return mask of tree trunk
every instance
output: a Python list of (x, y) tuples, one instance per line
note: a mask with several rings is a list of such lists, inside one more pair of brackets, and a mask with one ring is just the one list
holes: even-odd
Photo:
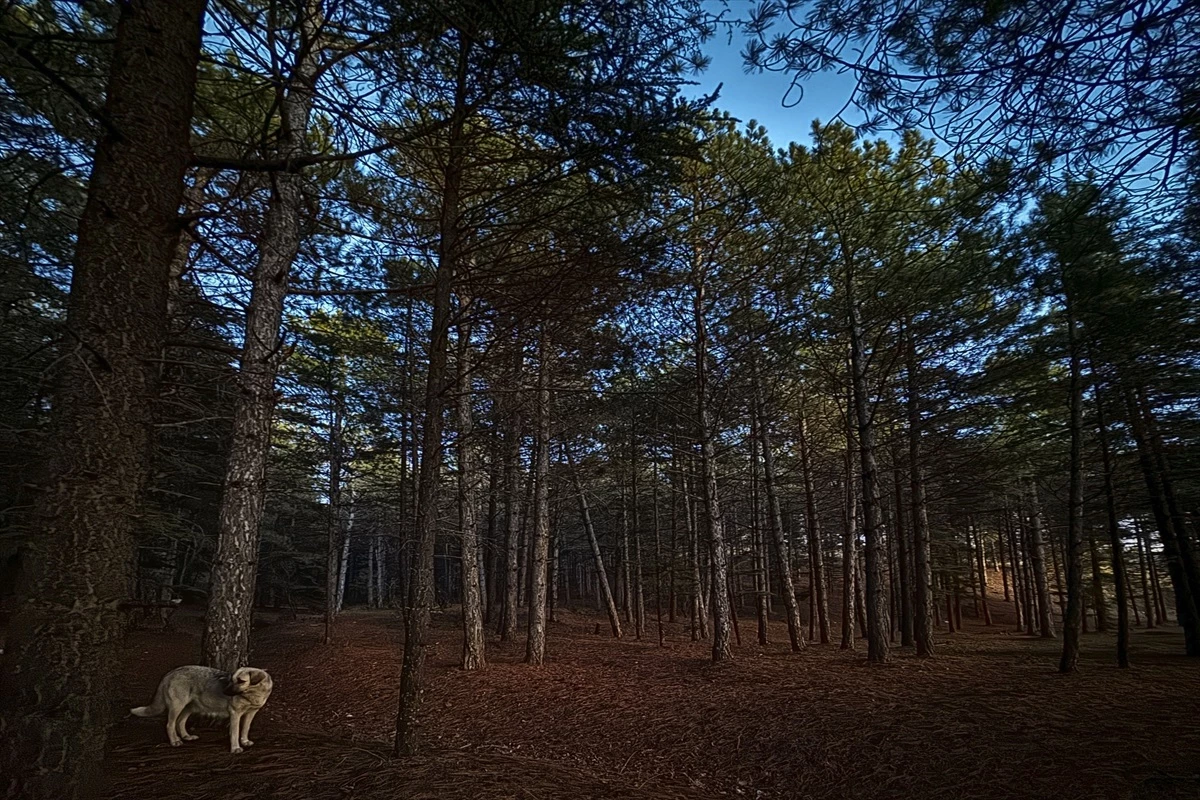
[(1145, 609), (1147, 629), (1155, 628), (1158, 614), (1157, 604), (1153, 596), (1153, 590), (1148, 569), (1143, 532), (1139, 523), (1135, 518), (1134, 524), (1138, 555), (1139, 575), (1142, 587), (1143, 605)]
[(897, 546), (900, 630), (902, 646), (912, 646), (914, 642), (913, 610), (911, 586), (911, 562), (906, 532), (904, 526), (903, 484), (901, 471), (898, 465), (894, 470), (893, 475), (895, 502), (895, 519), (894, 534)]
[(968, 523), (969, 535), (972, 537), (976, 568), (979, 596), (984, 624), (988, 627), (992, 625), (990, 610), (988, 606), (986, 573), (982, 539), (980, 531), (971, 519)]
[[(823, 553), (820, 522), (816, 507), (816, 496), (812, 465), (811, 450), (808, 443), (807, 428), (807, 415), (802, 394), (801, 403), (801, 416), (799, 430), (799, 443), (802, 475), (805, 497), (805, 516), (812, 571), (813, 602), (819, 633), (819, 639), (822, 644), (828, 644), (830, 640), (830, 619), (828, 589), (829, 582), (826, 578)], [(784, 562), (780, 569), (791, 575), (790, 562)]]
[(1098, 382), (1094, 387), (1097, 416), (1097, 423), (1104, 475), (1106, 517), (1112, 554), (1114, 580), (1116, 588), (1117, 614), (1117, 655), (1119, 667), (1125, 668), (1129, 666), (1128, 650), (1130, 630), (1126, 600), (1128, 596), (1122, 538), (1117, 510), (1113, 460), (1109, 440), (1104, 405), (1104, 392)]
[(457, 352), (457, 429), (459, 530), (462, 579), (462, 615), (464, 634), (461, 665), (464, 670), (482, 669), (486, 664), (481, 572), (478, 533), (478, 505), (483, 476), (478, 467), (478, 448), (474, 438), (474, 423), (472, 385), (471, 325), (467, 319), (472, 304), (470, 298), (460, 292)]
[[(767, 418), (756, 371), (755, 380), (757, 429), (760, 437), (763, 462), (763, 480), (767, 502), (766, 514), (783, 588), (781, 592), (788, 624), (790, 644), (793, 653), (806, 647), (791, 567), (790, 549), (785, 534), (777, 488), (773, 450), (770, 438), (770, 427)], [(805, 460), (806, 450), (804, 443), (804, 423), (802, 418), (801, 424), (802, 460)], [(823, 642), (828, 640), (827, 620), (822, 619)], [(816, 571), (816, 562), (814, 558), (814, 591), (820, 582), (820, 575)], [(814, 536), (814, 527), (810, 518), (809, 537)], [(823, 598), (823, 587), (819, 593)]]
[(343, 516), (344, 522), (339, 531), (339, 539), (341, 544), (337, 575), (336, 608), (336, 613), (340, 613), (343, 607), (346, 588), (348, 583), (351, 546), (351, 536), (353, 528), (355, 511), (352, 500), (349, 511)]
[[(885, 663), (889, 656), (888, 633), (890, 626), (885, 589), (886, 552), (884, 546), (881, 519), (881, 498), (875, 448), (875, 426), (871, 402), (868, 391), (864, 337), (858, 306), (851, 295), (848, 300), (850, 330), (852, 383), (861, 468), (862, 498), (865, 551), (865, 601), (868, 647), (868, 662)], [(847, 284), (852, 286), (852, 276), (847, 274)]]
[(332, 643), (336, 615), (340, 612), (343, 600), (350, 543), (343, 524), (342, 479), (344, 450), (342, 433), (344, 421), (344, 410), (340, 395), (335, 386), (330, 393), (333, 412), (329, 427), (327, 492), (329, 500), (324, 638), (325, 645)]
[(842, 632), (841, 649), (855, 649), (854, 615), (857, 577), (856, 553), (857, 537), (857, 493), (853, 473), (853, 439), (847, 428), (847, 445), (844, 468), (846, 497), (845, 503), (843, 548), (842, 613)]
[[(512, 641), (516, 637), (519, 595), (520, 561), (519, 541), (521, 526), (521, 462), (522, 423), (519, 395), (514, 393), (506, 437), (507, 451), (505, 467), (506, 501), (506, 524), (504, 570), (504, 595), (498, 630), (502, 642)], [(519, 387), (522, 379), (523, 356), (519, 340), (514, 345), (511, 379), (513, 387)]]
[[(277, 370), (281, 360), (280, 329), (290, 272), (300, 246), (305, 176), (299, 171), (282, 170), (270, 173), (271, 187), (247, 311), (230, 448), (219, 515), (218, 540), (202, 642), (202, 663), (228, 672), (246, 664), (248, 658), (261, 521), (265, 500), (267, 463), (270, 447)], [(318, 40), (323, 23), (319, 0), (306, 0), (298, 26), (296, 62), (281, 95), (276, 154), (285, 161), (303, 155), (313, 97), (313, 84), (319, 65), (320, 46)]]
[(142, 525), (142, 493), (149, 476), (152, 447), (152, 412), (167, 326), (169, 268), (179, 240), (178, 217), (189, 154), (190, 121), (205, 2), (192, 0), (165, 3), (138, 1), (121, 3), (103, 113), (106, 124), (96, 148), (85, 206), (79, 226), (65, 328), (72, 353), (63, 359), (52, 410), (43, 488), (36, 501), (38, 529), (24, 554), (24, 577), (10, 624), (0, 674), (0, 768), (9, 796), (40, 800), (70, 800), (97, 788), (120, 658), (119, 647), (136, 555), (133, 533)]
[(1032, 586), (1034, 590), (1037, 612), (1038, 632), (1042, 638), (1054, 638), (1055, 634), (1051, 611), (1051, 604), (1046, 569), (1041, 510), (1036, 483), (1030, 482), (1030, 512), (1028, 529), (1029, 537), (1028, 545), (1033, 576)]
[(463, 38), (460, 44), (456, 78), (455, 102), (448, 134), (449, 152), (444, 172), (439, 220), (438, 256), (435, 274), (426, 388), (424, 400), (425, 414), (419, 470), (416, 531), (417, 551), (412, 579), (411, 610), (406, 622), (394, 751), (397, 756), (416, 755), (419, 745), (419, 726), (423, 676), (434, 591), (434, 559), (440, 507), (444, 419), (450, 381), (447, 374), (448, 347), (453, 282), (462, 256), (463, 235), (459, 227), (460, 191), (464, 160), (464, 133), (470, 40)]
[(549, 374), (551, 367), (550, 343), (544, 327), (539, 336), (539, 361), (536, 418), (535, 467), (530, 572), (530, 586), (526, 662), (533, 665), (542, 665), (545, 659), (546, 633), (547, 575), (550, 532), (549, 517), (549, 495), (550, 403)]
[(929, 526), (926, 493), (920, 446), (922, 424), (918, 393), (918, 360), (910, 324), (905, 326), (906, 398), (907, 431), (909, 450), (909, 476), (913, 531), (913, 568), (914, 598), (913, 619), (914, 639), (918, 657), (930, 657), (934, 655), (933, 629), (934, 625), (934, 601), (932, 585)]
[(1076, 319), (1072, 305), (1072, 299), (1068, 293), (1066, 312), (1067, 316), (1069, 361), (1069, 428), (1070, 436), (1069, 459), (1068, 519), (1066, 560), (1067, 578), (1067, 606), (1064, 620), (1063, 650), (1059, 665), (1059, 672), (1067, 673), (1077, 670), (1083, 611), (1082, 606), (1083, 490), (1082, 437), (1083, 378)]
[(698, 277), (695, 284), (693, 311), (695, 331), (695, 360), (697, 403), (697, 437), (700, 450), (704, 506), (706, 514), (711, 572), (711, 604), (713, 628), (712, 660), (717, 661), (732, 659), (732, 652), (730, 642), (732, 609), (728, 592), (729, 578), (715, 459), (715, 449), (708, 405), (707, 367), (707, 326), (705, 317), (703, 280)]
[[(1088, 537), (1089, 560), (1091, 569), (1093, 608), (1096, 619), (1096, 632), (1106, 632), (1108, 628), (1107, 601), (1105, 595), (1100, 560), (1099, 548), (1096, 539), (1094, 529), (1089, 526)], [(1118, 569), (1114, 563), (1113, 570)]]
[(635, 610), (636, 638), (640, 641), (645, 634), (646, 622), (646, 612), (643, 579), (643, 566), (641, 536), (638, 500), (637, 467), (635, 459), (631, 465), (632, 478), (631, 487), (631, 514), (634, 558)]
[(608, 580), (606, 568), (591, 516), (588, 502), (569, 446), (564, 441), (563, 449), (577, 494), (580, 513), (593, 557), (598, 587), (597, 599), (603, 599), (603, 605), (608, 615), (613, 637), (620, 639), (622, 634), (619, 612)]
[[(1159, 468), (1143, 410), (1134, 393), (1126, 390), (1126, 401), (1129, 420), (1136, 442), (1140, 465), (1147, 488), (1152, 512), (1158, 528), (1174, 593), (1177, 623), (1184, 629), (1186, 653), (1200, 656), (1200, 580), (1193, 580), (1192, 564), (1186, 546), (1186, 538), (1177, 527), (1166, 502), (1166, 480)], [(1149, 550), (1146, 555), (1152, 559), (1152, 554)]]

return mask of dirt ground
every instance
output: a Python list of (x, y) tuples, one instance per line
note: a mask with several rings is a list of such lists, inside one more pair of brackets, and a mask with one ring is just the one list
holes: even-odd
[[(113, 730), (102, 796), (115, 800), (180, 800), (262, 798), (702, 798), (1081, 798), (1200, 798), (1200, 662), (1184, 657), (1178, 628), (1134, 631), (1131, 670), (1117, 669), (1110, 635), (1087, 635), (1078, 675), (1056, 674), (1058, 644), (1017, 635), (1009, 623), (937, 636), (938, 658), (925, 661), (899, 648), (887, 666), (867, 666), (863, 641), (854, 653), (826, 644), (792, 655), (783, 623), (774, 624), (771, 645), (760, 648), (748, 620), (733, 664), (712, 665), (706, 642), (691, 643), (684, 625), (667, 625), (666, 647), (659, 647), (653, 619), (646, 641), (616, 640), (595, 632), (597, 616), (562, 612), (550, 629), (548, 663), (539, 669), (523, 665), (524, 639), (509, 647), (490, 639), (487, 670), (467, 674), (457, 667), (461, 637), (455, 613), (437, 614), (424, 705), (426, 753), (414, 760), (390, 759), (403, 628), (397, 612), (350, 611), (339, 619), (336, 644), (324, 647), (317, 618), (282, 621), (263, 615), (253, 662), (275, 677), (274, 695), (255, 723), (253, 749), (233, 757), (219, 727), (199, 727), (200, 741), (171, 749), (161, 720), (124, 719)], [(130, 640), (123, 709), (148, 702), (163, 672), (197, 658), (199, 619), (183, 618), (180, 633), (136, 632)]]

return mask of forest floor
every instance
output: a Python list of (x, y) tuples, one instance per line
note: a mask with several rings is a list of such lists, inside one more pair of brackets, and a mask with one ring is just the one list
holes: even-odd
[[(772, 623), (772, 645), (757, 645), (752, 618), (741, 620), (743, 642), (732, 663), (712, 665), (707, 642), (691, 643), (685, 624), (666, 625), (666, 646), (659, 647), (653, 618), (645, 641), (611, 639), (593, 614), (561, 612), (548, 637), (548, 661), (541, 669), (524, 666), (524, 637), (507, 647), (490, 638), (486, 671), (467, 673), (457, 668), (461, 637), (456, 613), (436, 613), (423, 710), (425, 753), (416, 759), (392, 761), (388, 756), (397, 703), (402, 624), (396, 611), (349, 611), (338, 619), (335, 645), (323, 646), (321, 621), (312, 616), (284, 622), (262, 614), (253, 664), (272, 672), (274, 695), (253, 726), (254, 747), (234, 757), (219, 727), (196, 727), (200, 741), (169, 748), (161, 720), (124, 719), (113, 730), (102, 795), (110, 800), (406, 798), (856, 798), (1128, 798), (1132, 800), (1200, 798), (1200, 664), (1183, 656), (1180, 629), (1134, 630), (1130, 670), (1116, 668), (1111, 635), (1087, 634), (1078, 674), (1057, 674), (1058, 644), (1016, 634), (997, 603), (998, 624), (988, 629), (970, 620), (964, 633), (937, 635), (937, 658), (924, 661), (897, 647), (888, 666), (867, 666), (864, 641), (852, 652), (827, 644), (792, 655), (783, 623)], [(199, 619), (184, 617), (177, 633), (142, 631), (131, 634), (121, 707), (145, 704), (166, 670), (197, 659)]]

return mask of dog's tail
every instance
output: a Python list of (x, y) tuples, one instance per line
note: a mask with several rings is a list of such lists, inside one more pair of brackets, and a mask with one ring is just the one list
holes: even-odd
[(137, 707), (130, 709), (130, 713), (135, 716), (142, 717), (152, 717), (160, 715), (166, 711), (165, 694), (164, 684), (160, 684), (150, 705), (146, 706)]

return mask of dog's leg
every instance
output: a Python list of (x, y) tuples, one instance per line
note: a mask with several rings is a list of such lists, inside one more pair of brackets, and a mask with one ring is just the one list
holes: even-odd
[(177, 725), (178, 734), (181, 739), (187, 741), (194, 741), (200, 737), (189, 733), (186, 727), (187, 722), (193, 712), (189, 709), (184, 710), (179, 717)]
[(243, 752), (239, 742), (239, 738), (241, 719), (241, 714), (231, 709), (229, 722), (230, 742), (230, 753), (235, 754)]
[(241, 719), (241, 725), (240, 744), (244, 747), (252, 746), (253, 742), (249, 738), (249, 733), (252, 722), (259, 709), (255, 708), (245, 713)]
[(181, 714), (181, 709), (177, 706), (172, 704), (168, 706), (167, 713), (167, 721), (166, 725), (169, 742), (174, 747), (180, 746), (182, 742), (177, 731), (179, 718)]

